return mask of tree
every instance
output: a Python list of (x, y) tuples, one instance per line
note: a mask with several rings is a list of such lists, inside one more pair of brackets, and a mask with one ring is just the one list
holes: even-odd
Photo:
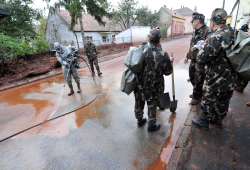
[(40, 20), (40, 23), (37, 27), (37, 31), (39, 35), (45, 35), (45, 33), (47, 22), (47, 18), (42, 17)]
[(33, 22), (34, 20), (38, 20), (41, 18), (42, 14), (42, 10), (36, 9), (31, 8), (30, 5), (33, 4), (33, 0), (1, 0), (1, 7), (8, 11), (12, 13), (12, 16), (6, 18), (2, 20), (0, 20), (0, 32), (4, 33), (4, 35), (7, 35), (11, 37), (16, 38), (24, 39), (25, 41), (29, 41), (35, 38), (37, 34), (35, 30)]
[(118, 24), (124, 30), (132, 26), (138, 21), (139, 25), (148, 26), (156, 26), (159, 19), (159, 14), (155, 12), (156, 13), (153, 13), (149, 10), (147, 6), (137, 7), (138, 6), (138, 1), (136, 2), (133, 0), (120, 0), (122, 1), (118, 2), (118, 8), (117, 10), (113, 10), (115, 14), (112, 20), (114, 24)]
[(155, 11), (153, 12), (149, 10), (145, 11), (147, 12), (142, 11), (145, 12), (141, 15), (144, 17), (141, 17), (138, 19), (139, 25), (145, 26), (149, 26), (154, 27), (158, 26), (159, 23), (160, 13)]
[[(82, 20), (82, 13), (83, 13), (87, 12), (97, 20), (99, 24), (105, 26), (106, 23), (101, 19), (105, 16), (110, 17), (113, 15), (106, 11), (106, 6), (102, 4), (108, 3), (107, 2), (107, 0), (59, 0), (59, 2), (56, 2), (53, 7), (54, 11), (63, 7), (70, 13), (71, 19), (71, 23), (70, 30), (72, 31), (74, 30), (74, 26), (78, 23), (78, 19), (79, 20), (81, 31), (83, 43), (86, 44), (85, 38), (83, 25)], [(50, 2), (50, 0), (46, 0), (44, 1)]]

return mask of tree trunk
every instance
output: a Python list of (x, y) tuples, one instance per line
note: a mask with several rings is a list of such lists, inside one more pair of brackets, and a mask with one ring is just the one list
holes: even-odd
[(82, 14), (79, 18), (80, 25), (82, 38), (83, 44), (84, 46), (86, 44), (84, 31), (82, 19)]

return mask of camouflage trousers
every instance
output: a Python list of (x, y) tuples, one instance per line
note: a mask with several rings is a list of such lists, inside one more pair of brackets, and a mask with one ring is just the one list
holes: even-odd
[(75, 68), (71, 68), (69, 71), (69, 68), (63, 67), (62, 66), (63, 72), (64, 77), (67, 82), (68, 85), (72, 84), (72, 76), (73, 76), (76, 83), (79, 84), (80, 82), (80, 78), (78, 72), (79, 71)]
[(156, 122), (156, 115), (157, 103), (158, 99), (156, 99), (148, 101), (143, 101), (136, 98), (135, 99), (135, 107), (134, 112), (135, 110), (135, 115), (136, 119), (140, 120), (141, 119), (143, 118), (144, 110), (143, 112), (144, 108), (145, 102), (147, 102), (148, 110), (148, 121), (149, 125), (154, 125)]
[(190, 80), (193, 86), (193, 94), (194, 98), (199, 99), (202, 94), (202, 90), (206, 74), (205, 73), (205, 65), (199, 64), (198, 65), (196, 61), (191, 60), (191, 62), (189, 68), (189, 74)]
[(216, 118), (216, 120), (221, 120), (226, 116), (228, 111), (229, 105), (230, 100), (233, 94), (233, 91), (223, 92), (211, 92), (204, 90), (204, 92), (201, 105), (202, 113), (200, 118), (203, 120), (211, 120), (212, 116)]
[(93, 73), (94, 71), (94, 64), (98, 73), (101, 71), (100, 70), (98, 63), (98, 59), (96, 57), (94, 60), (90, 59), (89, 60), (90, 67)]

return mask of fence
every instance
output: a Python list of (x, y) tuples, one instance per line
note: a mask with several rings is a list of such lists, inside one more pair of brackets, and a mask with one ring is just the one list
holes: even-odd
[[(92, 40), (92, 41), (96, 46), (98, 50), (111, 49), (122, 49), (126, 47), (132, 46), (132, 38), (131, 36), (129, 37), (121, 37), (112, 39), (100, 40)], [(69, 46), (69, 45), (77, 47), (79, 43), (79, 49), (80, 53), (83, 53), (83, 42), (78, 42), (69, 41), (64, 41), (60, 43), (64, 46)], [(54, 46), (54, 44), (50, 44), (49, 46), (51, 51), (55, 51)]]

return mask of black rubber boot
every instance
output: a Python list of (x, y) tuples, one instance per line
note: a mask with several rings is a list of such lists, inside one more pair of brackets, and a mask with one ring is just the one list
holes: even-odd
[(142, 118), (142, 119), (139, 120), (139, 118), (137, 123), (139, 128), (140, 127), (141, 127), (146, 123), (147, 119), (146, 118)]
[(77, 93), (81, 93), (82, 91), (81, 86), (80, 88), (80, 83), (77, 83), (78, 88)]
[(69, 84), (70, 92), (69, 94), (68, 92), (68, 96), (72, 96), (70, 95), (74, 94), (74, 92), (72, 84)]
[(95, 76), (95, 72), (93, 70), (92, 72), (92, 76)]
[(156, 131), (160, 129), (161, 125), (159, 124), (154, 123), (156, 124), (153, 125), (149, 125), (148, 127), (148, 131), (152, 132), (150, 131)]
[(157, 102), (157, 107), (161, 110), (165, 110), (164, 106), (163, 108), (160, 102), (158, 104)]
[(222, 127), (222, 120), (217, 119), (219, 118), (212, 117), (211, 121), (210, 122), (210, 123), (220, 127)]
[(194, 124), (195, 126), (200, 128), (204, 130), (209, 130), (209, 121), (200, 120), (196, 119), (192, 119), (193, 126)]
[(103, 73), (99, 71), (98, 74), (98, 76), (101, 76), (102, 74)]

